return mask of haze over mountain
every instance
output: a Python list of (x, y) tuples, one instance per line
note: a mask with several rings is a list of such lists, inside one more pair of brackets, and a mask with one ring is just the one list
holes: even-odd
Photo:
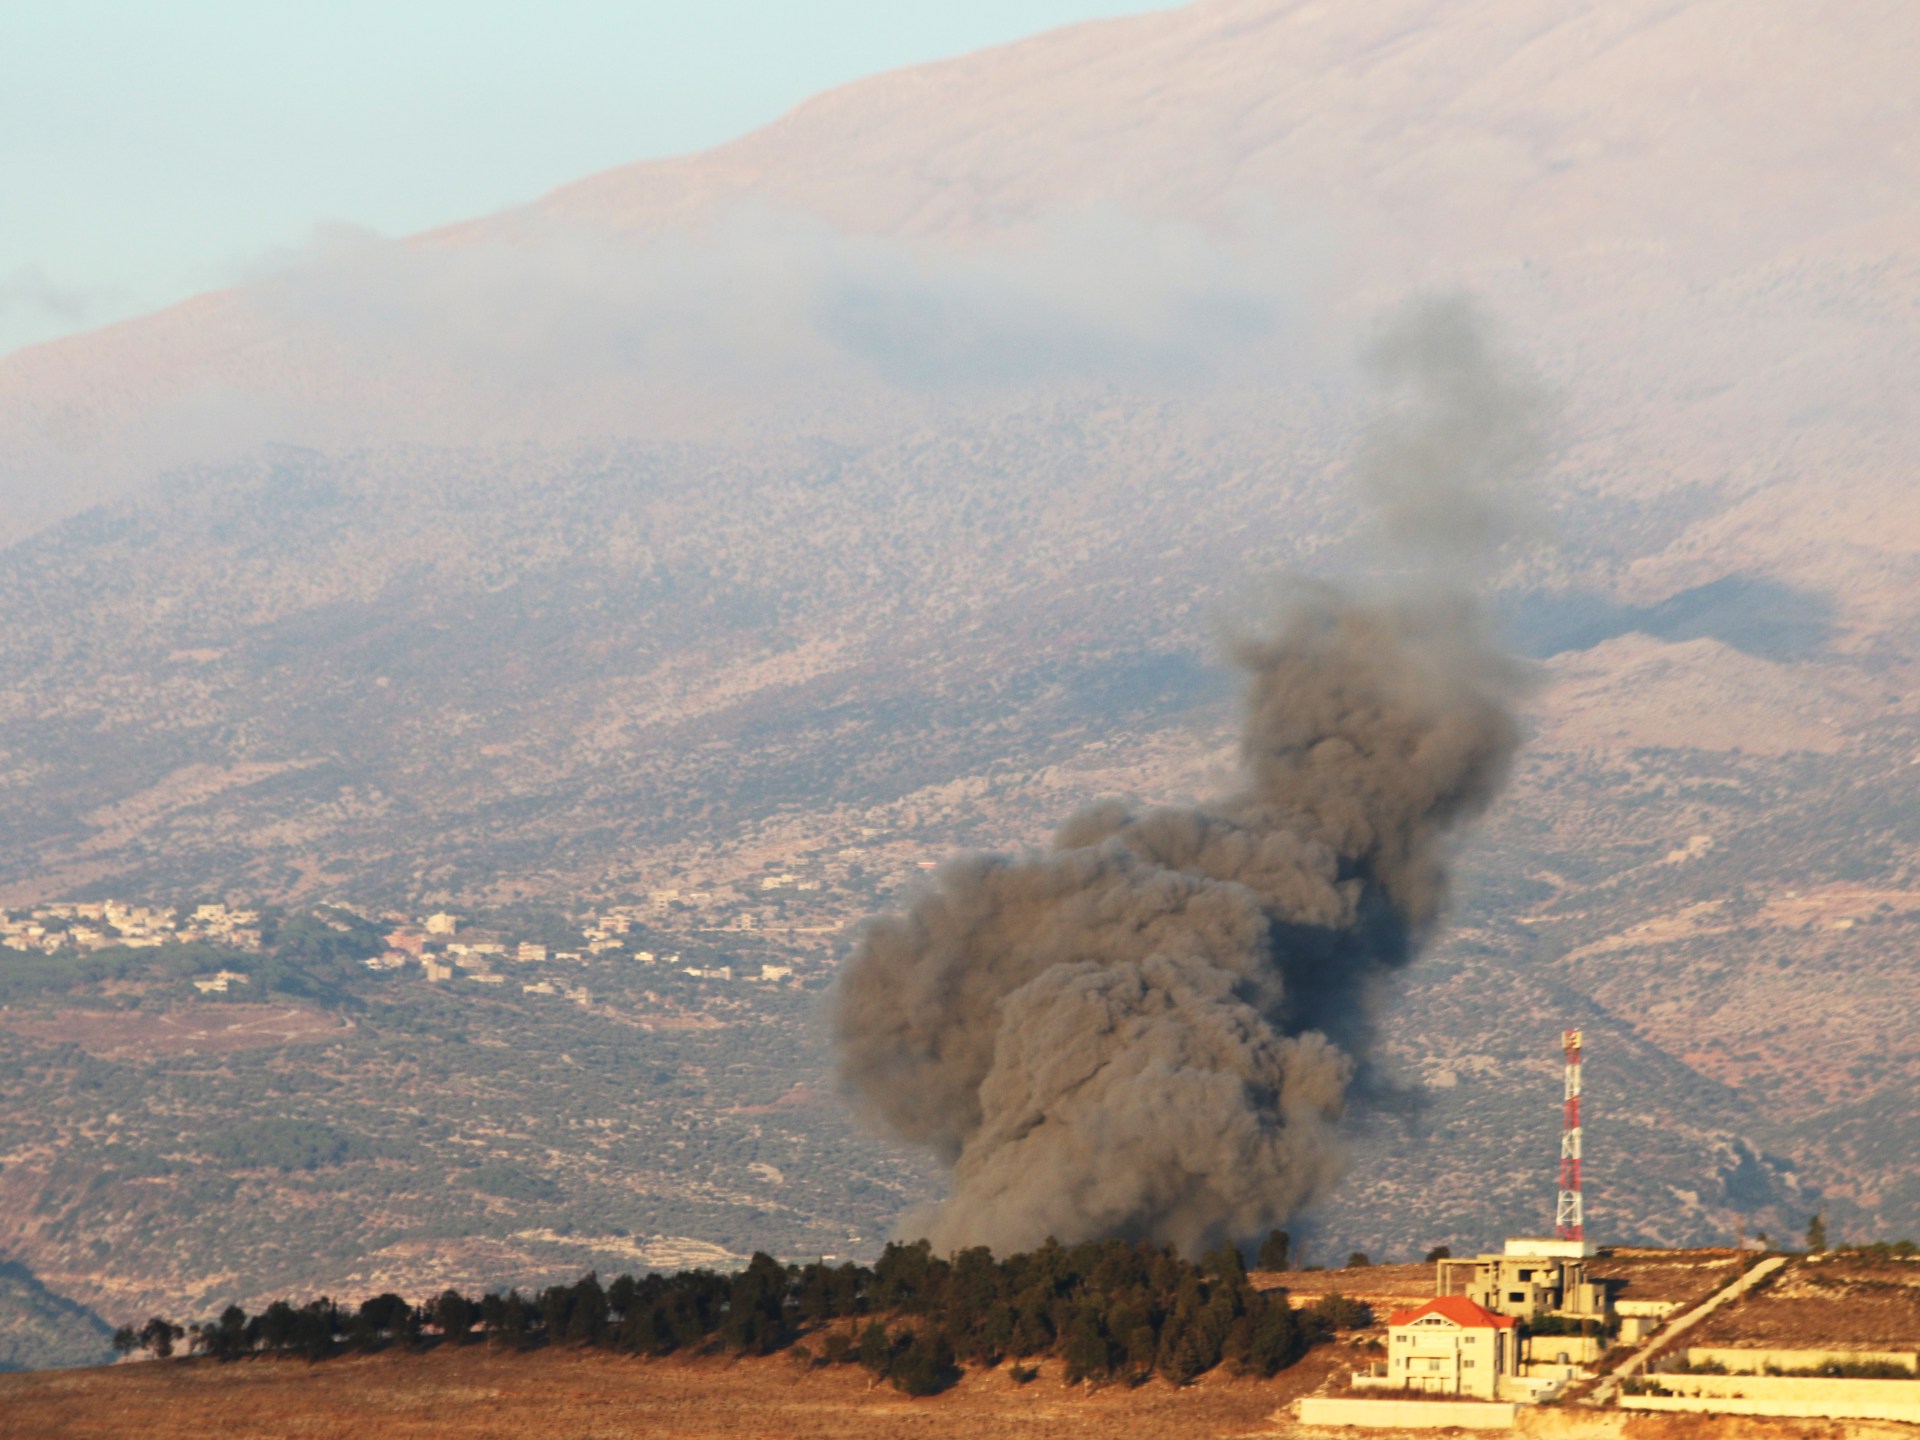
[[(1887, 995), (1909, 981), (1920, 901), (1913, 635), (1920, 632), (1920, 414), (1905, 389), (1920, 357), (1920, 12), (1904, 0), (1295, 3), (1208, 0), (849, 85), (718, 151), (591, 176), (528, 207), (396, 244), (340, 233), (260, 283), (1, 360), (0, 901), (143, 892), (468, 905), (531, 897), (563, 904), (683, 882), (726, 883), (776, 861), (857, 854), (892, 899), (928, 859), (963, 844), (1027, 845), (1084, 799), (1190, 800), (1208, 790), (1231, 723), (1210, 633), (1278, 568), (1358, 566), (1343, 472), (1371, 407), (1352, 360), (1387, 308), (1423, 288), (1469, 290), (1556, 411), (1556, 457), (1494, 584), (1515, 643), (1541, 663), (1516, 790), (1469, 869), (1456, 940), (1416, 977), (1388, 1038), (1448, 1147), (1378, 1130), (1326, 1225), (1397, 1238), (1409, 1193), (1478, 1217), (1526, 1215), (1550, 1138), (1510, 1123), (1513, 1078), (1535, 1074), (1563, 1017), (1596, 1027), (1596, 1073), (1613, 1084), (1618, 1225), (1671, 1241), (1798, 1223), (1822, 1200), (1863, 1227), (1920, 1223), (1912, 1154), (1920, 1029)], [(69, 1240), (23, 1223), (15, 1238), (40, 1273), (97, 1302)]]
[[(1420, 285), (1468, 286), (1485, 296), (1568, 393), (1592, 469), (1647, 463), (1640, 486), (1786, 481), (1824, 460), (1885, 473), (1913, 460), (1913, 418), (1893, 380), (1913, 357), (1916, 102), (1906, 81), (1920, 46), (1920, 18), (1896, 0), (1829, 8), (1795, 1), (1555, 6), (1500, 0), (1460, 17), (1439, 3), (1346, 7), (1241, 0), (1068, 29), (1019, 45), (850, 85), (719, 151), (597, 175), (526, 208), (400, 244), (320, 236), (313, 261), (269, 282), (11, 358), (1, 371), (9, 519), (14, 530), (92, 499), (115, 460), (148, 471), (155, 446), (182, 454), (257, 441), (711, 435), (791, 401), (805, 433), (868, 433), (963, 381), (1127, 377), (1145, 360), (1192, 362), (1277, 325), (1254, 301), (1313, 297), (1301, 322), (1343, 343), (1380, 301)], [(1864, 479), (1828, 490), (1826, 539), (1895, 530), (1910, 548), (1912, 517)], [(816, 362), (848, 365), (835, 405), (821, 406)], [(1789, 447), (1756, 474), (1752, 424)], [(735, 403), (683, 413), (685, 395), (719, 388)]]

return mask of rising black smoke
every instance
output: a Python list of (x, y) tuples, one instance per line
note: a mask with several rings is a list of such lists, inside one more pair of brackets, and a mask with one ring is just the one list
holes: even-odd
[[(1343, 1169), (1337, 1125), (1353, 1076), (1368, 1063), (1371, 1021), (1384, 980), (1413, 959), (1445, 900), (1448, 833), (1494, 798), (1516, 743), (1511, 671), (1487, 641), (1457, 567), (1434, 563), (1416, 594), (1366, 600), (1327, 586), (1303, 588), (1269, 628), (1231, 641), (1231, 658), (1247, 677), (1238, 789), (1198, 809), (1098, 805), (1068, 820), (1046, 851), (1017, 857), (977, 854), (950, 861), (918, 904), (872, 924), (839, 987), (835, 1016), (842, 1081), (860, 1109), (952, 1167), (952, 1195), (919, 1225), (941, 1250), (982, 1243), (1003, 1251), (1106, 1235), (1171, 1242), (1186, 1251), (1259, 1233), (1320, 1196)], [(1468, 306), (1454, 300), (1416, 304), (1388, 328), (1375, 359), (1404, 402), (1374, 433), (1359, 468), (1401, 540), (1435, 543), (1453, 557), (1493, 539), (1497, 494), (1534, 456), (1529, 393), (1492, 361)]]

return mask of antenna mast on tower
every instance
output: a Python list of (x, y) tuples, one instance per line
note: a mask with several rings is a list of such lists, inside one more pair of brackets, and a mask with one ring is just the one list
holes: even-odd
[(1562, 1032), (1565, 1061), (1564, 1121), (1559, 1172), (1559, 1189), (1555, 1226), (1556, 1239), (1583, 1241), (1581, 1089), (1582, 1033), (1576, 1028)]

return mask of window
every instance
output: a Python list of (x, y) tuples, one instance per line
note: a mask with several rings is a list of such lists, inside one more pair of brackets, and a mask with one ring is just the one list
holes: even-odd
[(1431, 1358), (1428, 1362), (1428, 1367), (1429, 1371), (1440, 1371), (1443, 1367), (1443, 1361), (1439, 1358)]
[(1525, 1293), (1520, 1291), (1509, 1292), (1508, 1299), (1510, 1303), (1525, 1303), (1526, 1299)]
[(1468, 1358), (1461, 1362), (1463, 1368), (1474, 1368), (1476, 1363), (1474, 1359)]

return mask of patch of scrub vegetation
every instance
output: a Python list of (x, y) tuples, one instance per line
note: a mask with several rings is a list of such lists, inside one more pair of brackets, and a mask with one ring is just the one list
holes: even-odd
[(27, 1267), (16, 1262), (0, 1261), (0, 1371), (55, 1368), (100, 1364), (110, 1357), (108, 1325), (90, 1309), (48, 1289)]
[(205, 1147), (210, 1156), (241, 1169), (272, 1169), (289, 1172), (314, 1170), (372, 1157), (375, 1151), (364, 1139), (323, 1123), (296, 1119), (264, 1119), (240, 1123), (210, 1138)]
[(476, 1166), (463, 1177), (468, 1185), (484, 1194), (504, 1199), (529, 1203), (553, 1202), (562, 1198), (559, 1188), (549, 1180), (506, 1163), (487, 1162)]

